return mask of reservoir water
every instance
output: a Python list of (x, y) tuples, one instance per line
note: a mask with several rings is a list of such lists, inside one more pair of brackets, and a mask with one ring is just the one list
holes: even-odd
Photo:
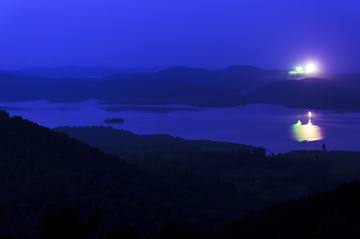
[[(360, 151), (360, 113), (329, 110), (292, 109), (274, 105), (256, 104), (226, 108), (199, 108), (181, 105), (153, 106), (134, 106), (101, 104), (98, 100), (89, 100), (84, 102), (72, 103), (47, 103), (47, 101), (5, 102), (0, 103), (0, 108), (9, 112), (11, 116), (17, 115), (46, 127), (53, 128), (60, 126), (111, 126), (115, 128), (129, 130), (136, 134), (144, 135), (149, 134), (167, 134), (188, 139), (205, 139), (246, 144), (266, 148), (268, 153), (284, 153), (291, 150), (308, 149), (322, 150), (322, 144), (326, 145), (327, 150), (343, 150)], [(124, 123), (107, 124), (102, 121), (109, 118), (124, 118)]]

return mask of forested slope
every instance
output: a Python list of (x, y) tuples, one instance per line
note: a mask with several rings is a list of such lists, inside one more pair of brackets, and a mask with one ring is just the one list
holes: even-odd
[[(118, 157), (110, 155), (66, 135), (35, 124), (20, 117), (11, 117), (4, 111), (0, 111), (0, 181), (1, 191), (6, 193), (0, 194), (0, 204), (5, 207), (0, 219), (0, 228), (2, 232), (8, 231), (12, 234), (28, 234), (32, 237), (42, 235), (42, 219), (46, 217), (47, 203), (52, 203), (55, 209), (62, 205), (78, 209), (79, 219), (84, 222), (97, 206), (102, 216), (94, 236), (105, 236), (106, 232), (114, 232), (116, 228), (125, 228), (128, 224), (144, 238), (153, 238), (166, 223), (172, 223), (186, 230), (192, 230), (202, 234), (210, 227), (215, 228), (228, 219), (243, 216), (251, 209), (258, 209), (271, 204), (281, 198), (287, 198), (326, 179), (330, 165), (323, 159), (307, 159), (297, 160), (280, 156), (266, 156), (264, 150), (260, 148), (252, 150), (244, 149), (221, 151), (204, 151), (195, 146), (169, 146), (160, 151), (138, 156), (139, 166), (126, 162)], [(289, 194), (289, 186), (293, 183), (299, 183), (305, 186)], [(278, 196), (268, 199), (269, 195), (275, 195), (280, 192)]]
[(212, 239), (222, 239), (245, 238), (249, 239), (270, 238), (286, 239), (291, 238), (295, 239), (310, 238), (318, 239), (323, 238), (331, 239), (356, 238), (360, 238), (360, 185), (359, 181), (355, 180), (350, 183), (344, 183), (340, 185), (335, 189), (329, 192), (319, 193), (306, 197), (302, 197), (297, 200), (293, 200), (283, 203), (278, 203), (273, 206), (257, 212), (250, 212), (248, 216), (239, 221), (232, 221), (220, 228), (213, 234)]
[(52, 129), (56, 131), (64, 132), (70, 136), (84, 141), (94, 147), (102, 148), (103, 147), (109, 147), (109, 150), (112, 146), (135, 147), (141, 147), (146, 145), (152, 148), (156, 148), (160, 145), (189, 145), (198, 147), (204, 150), (236, 150), (240, 148), (247, 149), (254, 149), (257, 147), (242, 144), (207, 140), (188, 140), (178, 137), (174, 137), (167, 134), (145, 135), (141, 135), (135, 134), (130, 131), (121, 129), (117, 129), (110, 126), (95, 126), (75, 127), (64, 126)]
[[(166, 222), (173, 222), (186, 227), (190, 226), (202, 228), (206, 225), (215, 225), (227, 217), (236, 215), (234, 211), (241, 212), (240, 202), (233, 204), (237, 201), (231, 184), (219, 181), (216, 185), (206, 181), (191, 181), (192, 189), (177, 187), (172, 182), (167, 182), (160, 177), (145, 171), (116, 157), (111, 156), (89, 146), (75, 139), (71, 139), (65, 134), (53, 131), (17, 117), (10, 118), (6, 112), (0, 111), (0, 131), (2, 136), (0, 140), (1, 178), (1, 191), (7, 194), (1, 194), (0, 202), (5, 208), (0, 218), (0, 230), (9, 230), (12, 234), (25, 233), (34, 236), (40, 236), (42, 220), (45, 216), (46, 204), (51, 203), (56, 207), (64, 204), (78, 209), (80, 218), (84, 219), (93, 211), (94, 207), (99, 207), (103, 217), (100, 223), (98, 234), (124, 227), (129, 224), (149, 238), (157, 234), (159, 229)], [(231, 206), (235, 211), (225, 210)], [(223, 214), (224, 210), (229, 212)]]

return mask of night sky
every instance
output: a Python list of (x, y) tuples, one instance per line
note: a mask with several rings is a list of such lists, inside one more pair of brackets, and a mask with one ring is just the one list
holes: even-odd
[(266, 69), (291, 69), (296, 66), (311, 61), (318, 65), (320, 70), (335, 73), (343, 73), (360, 72), (360, 0), (354, 0), (310, 0), (224, 0), (48, 0), (0, 0), (0, 69), (11, 69), (42, 66), (53, 67), (69, 65), (88, 66), (133, 67), (179, 66), (198, 67), (212, 69), (224, 68), (231, 65), (251, 65)]

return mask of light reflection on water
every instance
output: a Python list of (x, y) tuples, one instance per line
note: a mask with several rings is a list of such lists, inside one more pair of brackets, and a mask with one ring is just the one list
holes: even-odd
[(321, 127), (312, 124), (311, 119), (308, 120), (310, 121), (306, 124), (302, 124), (300, 120), (295, 124), (294, 124), (292, 128), (293, 132), (294, 139), (300, 142), (305, 141), (309, 142), (310, 141), (322, 140), (324, 138), (322, 134)]
[[(316, 110), (312, 112), (310, 121), (306, 110), (300, 109), (290, 109), (282, 106), (259, 104), (225, 108), (218, 108), (208, 109), (177, 105), (169, 106), (141, 106), (105, 105), (95, 100), (75, 103), (49, 103), (45, 101), (23, 102), (0, 102), (0, 107), (8, 111), (11, 116), (18, 115), (44, 126), (51, 128), (62, 126), (95, 126), (100, 125), (111, 126), (118, 129), (128, 130), (140, 135), (153, 134), (167, 134), (188, 139), (204, 139), (245, 144), (267, 148), (269, 153), (284, 153), (291, 150), (312, 149), (322, 150), (322, 144), (326, 144), (327, 150), (347, 150), (360, 151), (360, 113), (356, 112), (341, 114), (334, 114), (329, 111)], [(105, 124), (104, 120), (109, 118), (124, 118), (126, 122), (119, 124)]]
[(296, 140), (300, 142), (306, 141), (307, 142), (320, 140), (324, 139), (323, 133), (322, 132), (322, 128), (317, 125), (314, 125), (311, 121), (312, 114), (309, 110), (308, 115), (309, 119), (307, 124), (302, 124), (302, 123), (299, 118), (297, 123), (292, 126), (292, 131), (294, 140)]

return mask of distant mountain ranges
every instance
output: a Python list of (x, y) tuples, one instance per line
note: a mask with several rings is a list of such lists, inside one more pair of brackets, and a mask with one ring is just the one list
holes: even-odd
[(289, 79), (287, 71), (283, 70), (265, 70), (251, 66), (231, 66), (221, 70), (211, 70), (182, 67), (175, 67), (166, 69), (160, 68), (123, 68), (66, 66), (55, 68), (26, 68), (14, 71), (0, 71), (0, 101), (47, 100), (54, 102), (75, 102), (90, 99), (97, 99), (109, 103), (137, 105), (183, 104), (201, 107), (228, 107), (253, 103), (267, 103), (284, 105), (288, 107), (330, 109), (360, 109), (360, 74), (340, 75), (326, 75), (326, 79), (315, 78)]
[(166, 67), (142, 68), (143, 67), (124, 68), (102, 67), (104, 66), (90, 67), (80, 67), (73, 65), (66, 66), (53, 68), (39, 67), (29, 67), (17, 70), (12, 70), (11, 72), (16, 74), (32, 76), (48, 77), (57, 78), (82, 78), (86, 77), (91, 78), (100, 78), (111, 75), (122, 73), (152, 73), (160, 71), (166, 69)]

